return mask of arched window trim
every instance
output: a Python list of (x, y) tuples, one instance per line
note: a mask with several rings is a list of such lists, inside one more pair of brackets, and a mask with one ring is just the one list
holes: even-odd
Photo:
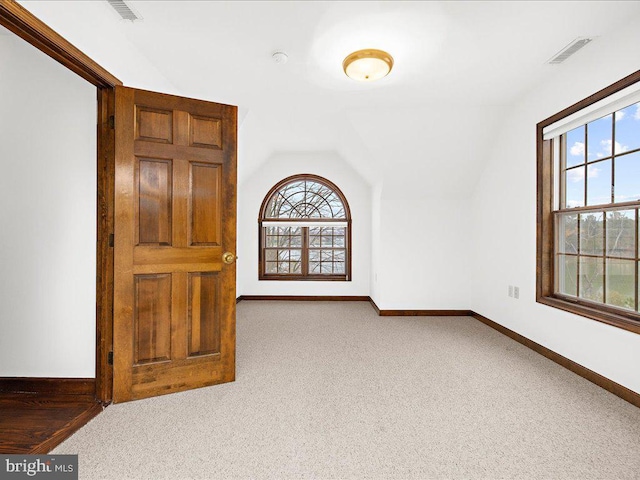
[[(342, 191), (332, 182), (325, 178), (311, 174), (297, 174), (283, 179), (271, 188), (264, 198), (259, 213), (258, 221), (259, 233), (259, 280), (320, 281), (351, 281), (351, 214), (349, 205)], [(267, 273), (265, 266), (266, 224), (296, 225), (304, 229), (302, 234), (303, 240), (301, 250), (303, 256), (308, 255), (309, 250), (314, 248), (308, 245), (309, 229), (315, 226), (345, 226), (345, 274), (313, 274), (306, 271), (299, 273)], [(316, 218), (279, 218), (267, 217), (267, 208), (273, 196), (288, 184), (301, 181), (311, 181), (322, 185), (332, 191), (340, 200), (344, 209), (344, 218), (328, 218), (324, 217)], [(296, 207), (285, 199), (293, 209)], [(308, 257), (304, 263), (308, 264)]]

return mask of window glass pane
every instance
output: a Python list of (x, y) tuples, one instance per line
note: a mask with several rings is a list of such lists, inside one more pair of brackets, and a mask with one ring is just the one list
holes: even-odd
[(577, 256), (559, 255), (558, 258), (557, 272), (558, 282), (558, 289), (559, 293), (573, 296), (577, 296)]
[(288, 193), (286, 198), (288, 203), (292, 206), (291, 213), (291, 217), (296, 218), (306, 217), (307, 213), (305, 207), (305, 191), (297, 191), (289, 194)]
[(292, 236), (291, 239), (291, 246), (294, 247), (301, 247), (302, 245), (302, 237), (300, 236)]
[(636, 225), (635, 210), (625, 210), (623, 211), (613, 211), (607, 212), (606, 226), (607, 246), (607, 255), (621, 257), (636, 258), (635, 246)]
[(603, 234), (603, 212), (597, 213), (580, 214), (580, 254), (599, 255), (603, 255), (603, 245), (604, 241)]
[(295, 207), (295, 201), (293, 204), (290, 199), (298, 193), (304, 191), (304, 181), (298, 181), (285, 185), (280, 191), (275, 193), (268, 202), (266, 212), (266, 218), (286, 218), (298, 216)]
[(330, 201), (330, 205), (333, 213), (332, 217), (335, 218), (345, 218), (345, 214), (344, 207), (341, 201), (337, 196), (338, 195), (334, 195), (334, 196)]
[(612, 115), (609, 115), (593, 121), (587, 124), (587, 161), (592, 161), (612, 155)]
[(331, 247), (332, 245), (332, 236), (323, 235), (322, 237), (321, 244), (322, 247)]
[(289, 203), (283, 199), (283, 203), (279, 207), (279, 209), (274, 216), (274, 218), (287, 218), (296, 217), (294, 209), (294, 207)]
[(275, 262), (267, 262), (266, 265), (266, 273), (270, 273), (273, 274), (278, 273), (278, 264)]
[(344, 206), (337, 194), (333, 193), (327, 200), (331, 208), (333, 218), (345, 218), (345, 213)]
[(310, 235), (309, 240), (309, 246), (314, 247), (320, 247), (321, 243), (321, 237), (318, 235)]
[(282, 190), (283, 195), (288, 197), (304, 191), (306, 187), (304, 179), (299, 181), (295, 181), (288, 184), (284, 186)]
[(277, 247), (278, 245), (278, 237), (276, 236), (270, 236), (270, 235), (266, 237), (266, 246), (269, 247)]
[(301, 250), (291, 250), (290, 253), (290, 260), (293, 261), (300, 261), (301, 259)]
[(309, 250), (309, 260), (312, 261), (319, 261), (320, 259), (320, 250)]
[(635, 309), (635, 293), (636, 289), (635, 280), (635, 260), (606, 259), (606, 303), (617, 306), (630, 309)]
[(345, 245), (345, 237), (343, 236), (335, 236), (334, 239), (334, 246), (337, 247), (344, 247)]
[(320, 272), (320, 262), (310, 261), (309, 264), (309, 273), (312, 274), (319, 274)]
[(321, 258), (322, 262), (331, 262), (333, 259), (333, 252), (330, 250), (322, 250), (321, 253)]
[(578, 214), (566, 214), (559, 217), (559, 229), (558, 244), (559, 252), (564, 253), (578, 253), (578, 239), (577, 235), (578, 227)]
[(570, 131), (566, 133), (566, 168), (585, 163), (585, 127), (582, 126)]
[(277, 257), (277, 251), (275, 250), (265, 250), (265, 260), (268, 261), (276, 261)]
[(282, 247), (290, 247), (291, 245), (291, 243), (292, 237), (288, 235), (282, 235), (280, 236), (279, 237), (279, 246)]
[(615, 183), (614, 188), (615, 198), (615, 202), (621, 202), (636, 201), (640, 200), (640, 152), (625, 155), (615, 158)]
[(565, 172), (566, 178), (566, 192), (565, 203), (566, 207), (571, 208), (584, 206), (585, 197), (585, 166), (573, 168)]
[(580, 297), (598, 302), (603, 302), (603, 259), (599, 258), (580, 257), (580, 273), (579, 277)]
[(277, 227), (265, 227), (265, 242), (267, 247), (274, 247), (278, 246), (277, 239)]
[(282, 261), (278, 263), (278, 273), (282, 273), (281, 274), (285, 273), (289, 273), (289, 269), (290, 263), (287, 261)]
[(321, 273), (324, 274), (329, 274), (333, 273), (332, 264), (333, 263), (324, 263), (324, 261), (321, 265)]
[(278, 250), (278, 260), (283, 261), (287, 261), (288, 263), (290, 252), (289, 250)]
[(301, 266), (301, 262), (297, 261), (299, 262), (292, 262), (291, 267), (291, 271), (296, 274), (301, 274), (302, 272)]
[(611, 203), (611, 191), (612, 183), (611, 168), (612, 160), (607, 160), (588, 165), (587, 170), (587, 205), (598, 205)]
[(336, 262), (338, 263), (334, 263), (334, 273), (339, 274), (345, 274), (345, 263), (341, 262)]
[(303, 215), (298, 206), (298, 202), (304, 199), (305, 181), (297, 181), (284, 186), (280, 191), (278, 196), (282, 204), (280, 211), (279, 217), (299, 218)]
[(614, 150), (616, 154), (623, 153), (630, 150), (634, 150), (640, 148), (640, 103), (630, 106), (615, 113), (615, 145)]
[(310, 217), (323, 218), (333, 218), (333, 213), (330, 205), (321, 193), (311, 192), (307, 192), (307, 211)]
[(335, 250), (334, 253), (334, 260), (337, 262), (344, 262), (345, 260), (345, 251), (343, 250)]

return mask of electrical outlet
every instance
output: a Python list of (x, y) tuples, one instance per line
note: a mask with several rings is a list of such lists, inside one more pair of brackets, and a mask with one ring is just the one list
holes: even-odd
[(509, 297), (513, 297), (513, 286), (511, 285), (509, 285), (508, 289), (508, 293)]
[(513, 295), (515, 299), (519, 299), (519, 287), (515, 286), (514, 286), (513, 290), (514, 295)]

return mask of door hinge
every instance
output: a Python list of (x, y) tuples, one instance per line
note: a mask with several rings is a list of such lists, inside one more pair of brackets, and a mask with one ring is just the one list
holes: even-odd
[(114, 115), (110, 115), (108, 120), (110, 129), (114, 129), (115, 127), (115, 119)]
[(109, 351), (111, 352), (108, 352), (108, 356), (107, 361), (108, 365), (113, 365), (113, 351)]
[(110, 235), (109, 233), (109, 237), (108, 241), (109, 247), (114, 247), (114, 235), (112, 232)]

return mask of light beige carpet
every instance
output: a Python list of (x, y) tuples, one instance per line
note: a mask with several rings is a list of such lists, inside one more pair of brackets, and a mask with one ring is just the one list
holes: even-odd
[(158, 398), (111, 406), (53, 452), (79, 454), (81, 479), (403, 479), (495, 479), (499, 478), (600, 479), (640, 478), (640, 410), (474, 320), (466, 317), (378, 317), (368, 303), (242, 301), (238, 306), (237, 382)]

